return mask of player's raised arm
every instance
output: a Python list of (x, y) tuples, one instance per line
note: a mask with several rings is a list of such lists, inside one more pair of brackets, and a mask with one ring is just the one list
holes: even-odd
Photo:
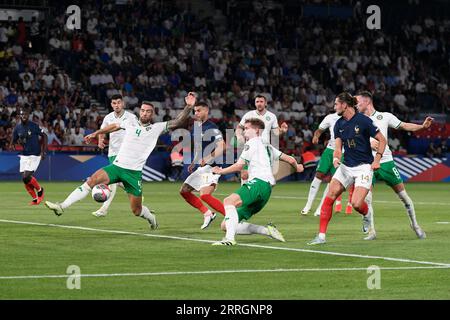
[(301, 164), (297, 163), (296, 159), (293, 157), (282, 153), (279, 159), (284, 162), (288, 163), (289, 164), (294, 168), (296, 172), (300, 172), (299, 173), (304, 171), (304, 166)]
[(41, 160), (45, 159), (47, 153), (48, 141), (48, 137), (46, 133), (44, 133), (41, 129), (40, 136), (42, 137), (41, 144)]
[(189, 92), (187, 96), (185, 98), (186, 105), (182, 112), (178, 114), (176, 118), (172, 120), (169, 120), (167, 125), (167, 129), (172, 130), (181, 127), (186, 121), (189, 117), (195, 105), (196, 101), (196, 97), (194, 92)]
[(434, 118), (427, 116), (422, 125), (420, 125), (412, 123), (408, 123), (402, 122), (399, 128), (406, 131), (410, 131), (413, 132), (428, 128), (429, 128), (434, 120)]
[(102, 129), (100, 129), (84, 137), (85, 143), (88, 144), (89, 144), (91, 140), (95, 138), (99, 135), (113, 132), (117, 131), (121, 129), (120, 124), (116, 123), (114, 123), (107, 126)]
[(214, 150), (212, 153), (204, 157), (201, 161), (201, 165), (203, 166), (207, 164), (211, 161), (215, 159), (217, 157), (223, 154), (224, 150), (226, 149), (226, 145), (224, 140), (222, 139), (218, 141)]
[(288, 124), (285, 122), (283, 122), (280, 127), (274, 128), (273, 127), (272, 132), (276, 135), (274, 136), (279, 136), (286, 133), (288, 130)]
[(213, 167), (213, 173), (216, 174), (224, 175), (237, 172), (240, 172), (244, 166), (246, 162), (242, 159), (240, 157), (236, 163), (224, 169), (219, 167)]

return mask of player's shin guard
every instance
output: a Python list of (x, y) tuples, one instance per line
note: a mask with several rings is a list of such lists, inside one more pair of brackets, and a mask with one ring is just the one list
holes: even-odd
[(117, 189), (117, 184), (115, 183), (110, 185), (109, 186), (109, 187), (111, 191), (110, 197), (105, 201), (100, 209), (102, 211), (107, 212), (107, 211), (115, 196)]
[(332, 216), (332, 212), (334, 200), (327, 196), (325, 199), (323, 204), (321, 208), (319, 234), (325, 234), (327, 230), (327, 227)]
[(75, 189), (61, 204), (61, 208), (64, 209), (68, 208), (70, 206), (74, 203), (81, 200), (87, 196), (91, 191), (91, 189), (87, 183), (84, 183), (84, 184)]
[(231, 205), (227, 205), (228, 206), (225, 206), (226, 217), (225, 215), (226, 235), (226, 239), (230, 241), (234, 241), (238, 226), (239, 222), (239, 220), (237, 210), (235, 206)]
[(358, 208), (355, 208), (355, 210), (356, 210), (361, 214), (365, 216), (366, 215), (367, 215), (369, 209), (368, 205), (366, 201), (363, 201), (362, 205)]
[(25, 184), (24, 185), (27, 191), (33, 199), (37, 199), (37, 196), (36, 191), (35, 191), (33, 186), (29, 183)]
[(221, 201), (210, 194), (205, 194), (200, 196), (201, 200), (205, 202), (212, 208), (217, 212), (219, 212), (223, 215), (225, 216), (225, 210), (223, 205)]
[(407, 212), (411, 225), (414, 227), (418, 225), (416, 218), (415, 210), (414, 205), (411, 199), (408, 195), (405, 189), (397, 194), (400, 199), (403, 203), (407, 211)]
[(31, 177), (31, 179), (29, 183), (30, 184), (31, 184), (33, 188), (37, 191), (38, 191), (42, 188), (41, 187), (36, 178), (35, 177)]
[(201, 200), (191, 192), (180, 192), (181, 196), (192, 206), (197, 209), (203, 214), (205, 214), (209, 209), (205, 206), (203, 204)]

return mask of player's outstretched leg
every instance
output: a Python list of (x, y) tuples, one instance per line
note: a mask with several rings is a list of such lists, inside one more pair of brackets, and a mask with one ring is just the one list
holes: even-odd
[(109, 185), (109, 187), (111, 191), (110, 197), (105, 201), (101, 207), (101, 208), (94, 212), (92, 212), (93, 215), (97, 217), (105, 217), (107, 214), (109, 207), (113, 200), (115, 196), (117, 189), (117, 185), (116, 183), (114, 184)]
[(426, 238), (426, 234), (419, 225), (417, 221), (416, 216), (414, 205), (412, 200), (407, 193), (404, 187), (404, 186), (403, 182), (393, 187), (394, 191), (395, 191), (402, 202), (407, 212), (408, 217), (410, 221), (410, 225), (413, 230), (416, 234), (419, 239), (424, 239)]
[(107, 174), (103, 169), (99, 169), (90, 177), (89, 177), (87, 181), (80, 186), (75, 189), (62, 203), (54, 203), (46, 200), (45, 205), (58, 216), (62, 215), (65, 209), (69, 207), (74, 203), (83, 199), (89, 194), (94, 186), (98, 184), (109, 184), (109, 178)]
[(135, 216), (140, 217), (148, 221), (149, 225), (150, 225), (150, 229), (154, 230), (158, 228), (158, 223), (154, 211), (145, 206), (142, 206), (142, 199), (141, 195), (137, 196), (136, 195), (128, 194), (129, 199), (131, 208), (132, 211)]
[[(376, 232), (374, 224), (374, 212), (372, 204), (372, 191), (369, 191), (365, 199), (366, 202), (368, 206), (368, 214), (370, 217), (370, 225), (367, 231), (367, 236), (363, 239), (366, 240), (375, 240), (376, 238)], [(366, 233), (364, 221), (364, 216), (363, 218), (363, 232), (365, 232)]]
[(266, 226), (262, 226), (245, 222), (240, 222), (238, 225), (236, 234), (243, 235), (247, 235), (258, 234), (267, 236), (271, 238), (282, 242), (286, 242), (282, 234), (276, 227), (276, 226), (271, 223), (270, 223)]

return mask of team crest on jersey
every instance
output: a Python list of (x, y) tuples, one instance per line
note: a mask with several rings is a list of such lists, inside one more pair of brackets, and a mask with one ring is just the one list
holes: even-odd
[(383, 116), (382, 115), (378, 115), (377, 118), (378, 120), (382, 120), (383, 118)]
[(28, 135), (31, 136), (31, 130), (28, 130)]
[(358, 135), (360, 131), (360, 129), (358, 125), (356, 125), (354, 129), (355, 130), (355, 134)]
[(244, 148), (245, 151), (249, 150), (250, 145), (249, 147), (249, 145), (245, 145)]
[(151, 125), (147, 127), (146, 126), (146, 131), (149, 131), (150, 130), (152, 126)]

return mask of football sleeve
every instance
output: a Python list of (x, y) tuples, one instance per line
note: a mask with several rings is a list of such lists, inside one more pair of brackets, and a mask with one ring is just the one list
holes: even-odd
[(402, 123), (403, 122), (396, 117), (396, 116), (390, 113), (389, 112), (389, 117), (388, 126), (391, 128), (398, 129)]

